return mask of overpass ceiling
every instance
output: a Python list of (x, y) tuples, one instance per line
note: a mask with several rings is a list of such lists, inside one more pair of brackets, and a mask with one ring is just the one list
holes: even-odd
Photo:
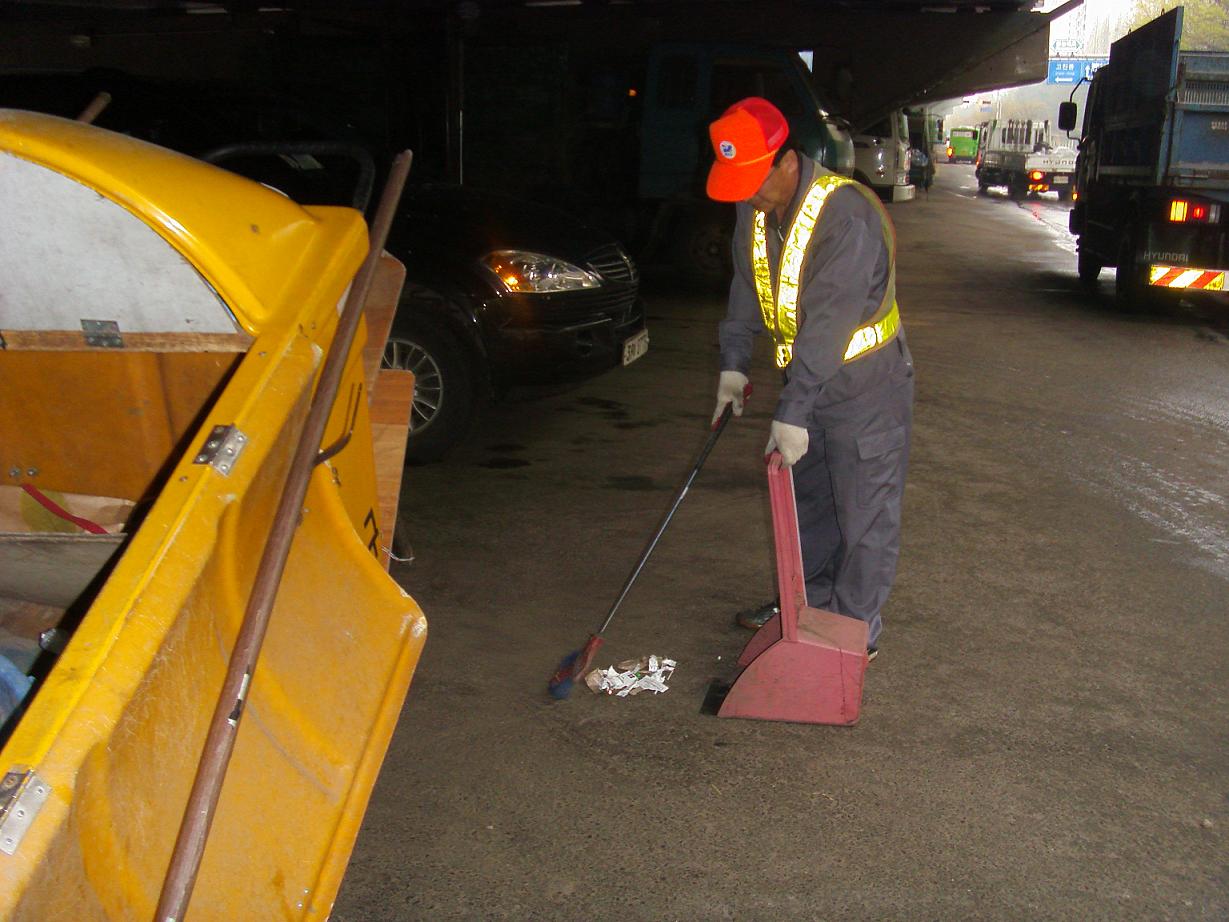
[(814, 51), (814, 79), (829, 107), (848, 118), (856, 129), (869, 126), (895, 108), (939, 101), (992, 89), (1044, 81), (1048, 61), (1050, 20), (1084, 2), (1071, 0), (1049, 13), (1036, 12), (1034, 0), (623, 0), (617, 3), (606, 0), (506, 0), (469, 0), (458, 5), (472, 14), (471, 30), (476, 38), (532, 23), (537, 34), (585, 34), (650, 36), (659, 40), (758, 44)]
[(1073, 0), (1051, 13), (1036, 12), (1037, 0), (348, 0), (220, 0), (12, 0), (0, 4), (0, 21), (27, 23), (32, 29), (65, 28), (68, 23), (105, 28), (108, 20), (134, 24), (190, 18), (195, 26), (275, 18), (285, 21), (314, 22), (348, 30), (413, 31), (450, 17), (478, 49), (491, 36), (550, 35), (557, 38), (598, 33), (612, 40), (663, 40), (758, 44), (814, 50), (815, 81), (830, 108), (848, 118), (856, 128), (866, 127), (896, 107), (944, 100), (990, 89), (1040, 82), (1047, 71), (1049, 20), (1083, 1)]

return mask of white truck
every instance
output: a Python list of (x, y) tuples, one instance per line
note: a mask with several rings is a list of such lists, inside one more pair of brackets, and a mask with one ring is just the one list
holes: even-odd
[(916, 190), (910, 182), (910, 152), (908, 124), (904, 110), (897, 109), (865, 131), (853, 136), (854, 156), (854, 178), (868, 186), (887, 202), (899, 202), (913, 200)]
[(1071, 147), (1054, 147), (1049, 121), (1013, 120), (1003, 122), (991, 121), (983, 128), (976, 170), (979, 194), (985, 194), (991, 186), (1005, 187), (1012, 199), (1021, 199), (1030, 193), (1055, 191), (1063, 201), (1069, 199), (1073, 185), (1076, 163), (1076, 151)]

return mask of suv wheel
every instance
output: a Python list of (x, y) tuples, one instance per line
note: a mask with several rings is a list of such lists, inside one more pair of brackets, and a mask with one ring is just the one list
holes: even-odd
[(454, 337), (444, 330), (418, 320), (398, 320), (385, 346), (382, 367), (409, 370), (415, 374), (415, 387), (406, 457), (407, 462), (424, 462), (437, 460), (463, 437), (472, 420), (475, 401), (473, 374), (466, 354)]

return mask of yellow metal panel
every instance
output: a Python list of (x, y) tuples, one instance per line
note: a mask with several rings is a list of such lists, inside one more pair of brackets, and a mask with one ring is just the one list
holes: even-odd
[(321, 314), (304, 312), (302, 299), (316, 283), (315, 274), (330, 278), (341, 272), (356, 243), (366, 237), (361, 215), (349, 208), (304, 207), (271, 190), (193, 158), (122, 135), (54, 116), (0, 109), (0, 148), (66, 175), (98, 192), (138, 216), (180, 251), (222, 297), (248, 332), (254, 334), (276, 322), (322, 323)]
[[(3, 754), (4, 764), (33, 764), (55, 792), (14, 858), (0, 862), (0, 917), (11, 911), (16, 918), (143, 919), (150, 917), (215, 699), (305, 406), (318, 355), (302, 337), (275, 363), (252, 354), (215, 410), (215, 418), (234, 418), (249, 436), (249, 446), (229, 479), (185, 459), (177, 470)], [(316, 469), (283, 582), (192, 905), (193, 919), (322, 917), (331, 904), (369, 789), (426, 633), (420, 610), (388, 578), (359, 534), (330, 470)], [(365, 417), (336, 463), (345, 471), (371, 464)], [(233, 398), (242, 396), (248, 405), (234, 414)], [(253, 377), (264, 379), (255, 391), (242, 386)], [(362, 486), (357, 474), (342, 481)]]
[[(152, 223), (183, 225), (178, 241), (209, 278), (225, 280), (241, 311), (258, 288), (276, 292), (277, 308), (261, 303), (247, 313), (258, 335), (181, 454), (171, 451), (162, 490), (0, 756), (0, 771), (18, 764), (33, 766), (53, 792), (13, 856), (0, 855), (0, 919), (146, 920), (152, 915), (209, 721), (269, 526), (336, 317), (336, 305), (362, 257), (366, 237), (357, 215), (346, 214), (287, 229), (294, 246), (270, 246), (257, 272), (219, 263), (243, 229), (210, 220), (192, 201), (170, 212), (174, 191), (161, 169), (186, 179), (158, 153), (119, 159), (114, 138), (102, 138), (97, 165), (90, 153), (95, 134), (57, 126), (34, 145), (45, 162), (76, 163), (114, 195), (113, 185)], [(426, 635), (423, 613), (384, 572), (370, 547), (378, 527), (371, 436), (359, 343), (351, 354), (325, 442), (350, 436), (336, 456), (313, 474), (189, 912), (189, 920), (325, 918), (331, 907), (375, 777)], [(197, 440), (215, 424), (234, 424), (248, 436), (247, 447), (228, 477), (192, 459)], [(285, 213), (279, 198), (260, 219), (268, 229)], [(182, 417), (164, 410), (163, 423), (183, 425)]]

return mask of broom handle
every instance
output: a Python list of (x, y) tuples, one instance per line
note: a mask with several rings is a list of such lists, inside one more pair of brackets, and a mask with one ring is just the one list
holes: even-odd
[[(673, 504), (654, 534), (622, 588), (597, 634), (603, 634), (611, 622), (672, 519), (733, 413), (733, 404), (729, 402), (716, 422), (685, 482), (674, 498)], [(743, 399), (750, 397), (751, 387), (748, 383)]]
[(352, 285), (327, 354), (290, 467), (256, 575), (211, 722), (155, 914), (156, 922), (182, 922), (192, 893), (230, 759), (251, 680), (261, 648), (329, 414), (335, 400), (344, 368), (409, 170), (412, 154), (405, 150), (394, 162), (372, 225), (369, 252)]

